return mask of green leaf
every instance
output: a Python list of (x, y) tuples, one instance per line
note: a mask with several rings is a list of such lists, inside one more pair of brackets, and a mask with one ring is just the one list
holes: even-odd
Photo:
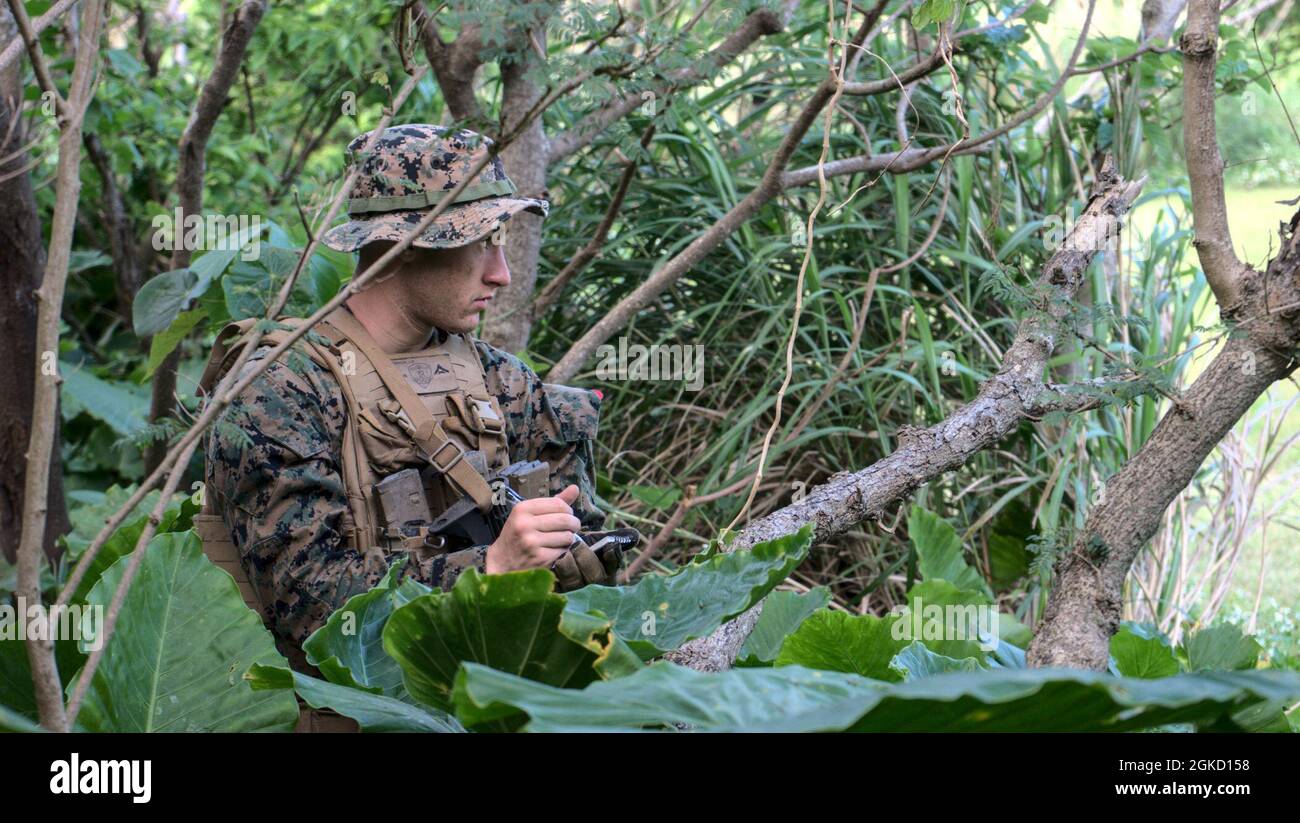
[(904, 683), (887, 684), (849, 674), (809, 670), (798, 666), (736, 669), (705, 674), (661, 660), (626, 678), (593, 683), (580, 690), (555, 688), (478, 665), (466, 664), (458, 675), (454, 696), (457, 716), (468, 725), (478, 716), (520, 711), (527, 716), (526, 731), (602, 731), (673, 727), (681, 723), (698, 730), (797, 732), (850, 730), (868, 732), (1132, 731), (1179, 723), (1195, 723), (1203, 728), (1234, 729), (1233, 714), (1260, 701), (1300, 700), (1300, 673), (1269, 670), (1183, 674), (1158, 680), (1119, 678), (1095, 672), (1059, 669), (1005, 669), (946, 673)]
[[(291, 730), (298, 717), (297, 702), (289, 692), (255, 694), (241, 676), (253, 663), (287, 666), (259, 617), (245, 606), (232, 578), (203, 557), (198, 536), (191, 531), (155, 536), (150, 543), (88, 691), (78, 721), (89, 730), (122, 732)], [(122, 579), (129, 559), (125, 557), (106, 570), (87, 597), (89, 604), (106, 608)], [(93, 639), (82, 642), (88, 650)]]
[(1164, 638), (1135, 630), (1134, 625), (1125, 623), (1110, 641), (1110, 654), (1114, 660), (1116, 671), (1123, 676), (1150, 679), (1165, 677), (1177, 674), (1180, 668), (1172, 648)]
[(967, 565), (964, 559), (961, 542), (954, 528), (943, 519), (919, 506), (912, 506), (908, 523), (909, 538), (917, 553), (919, 570), (924, 580), (943, 579), (953, 583), (957, 588), (981, 592), (991, 598), (992, 593), (987, 583), (976, 570)]
[(396, 583), (407, 558), (403, 558), (392, 565), (382, 581), (369, 591), (352, 597), (330, 615), (326, 622), (304, 642), (303, 649), (310, 664), (318, 668), (329, 682), (400, 698), (405, 695), (401, 670), (396, 661), (384, 651), (382, 636), (384, 627), (393, 611), (417, 597), (431, 592), (429, 587), (409, 578)]
[[(931, 650), (952, 658), (984, 657), (984, 650), (980, 648), (981, 620), (993, 620), (991, 601), (983, 592), (960, 589), (947, 580), (934, 579), (915, 584), (908, 593), (908, 607), (902, 632), (908, 640), (921, 639)], [(915, 637), (919, 627), (922, 636)]]
[(795, 665), (818, 670), (852, 673), (877, 680), (898, 681), (902, 675), (890, 668), (890, 663), (909, 643), (908, 638), (895, 637), (897, 618), (868, 615), (853, 615), (845, 612), (824, 610), (814, 613), (792, 634), (786, 638), (775, 659), (775, 666)]
[(0, 704), (0, 733), (37, 733), (45, 731), (36, 722)]
[(128, 436), (138, 434), (146, 428), (149, 404), (149, 398), (146, 390), (128, 383), (101, 379), (87, 370), (72, 364), (61, 361), (58, 365), (59, 373), (62, 377), (61, 394), (63, 405), (62, 415), (66, 419), (70, 419), (83, 412), (105, 423), (117, 434)]
[(999, 640), (1023, 649), (1029, 646), (1033, 638), (1032, 631), (1013, 616), (1004, 612), (998, 612)]
[(144, 283), (138, 291), (133, 302), (133, 329), (138, 337), (147, 338), (168, 328), (187, 305), (190, 292), (198, 279), (188, 268), (163, 272)]
[[(265, 227), (259, 221), (224, 239), (225, 248), (210, 250), (194, 261), (188, 268), (172, 270), (158, 275), (146, 282), (138, 291), (133, 304), (133, 329), (140, 338), (150, 337), (170, 327), (180, 313), (190, 308), (191, 304), (206, 293), (214, 280), (224, 272), (241, 252)], [(176, 227), (178, 238), (185, 230), (181, 227)]]
[(1237, 626), (1225, 623), (1205, 628), (1188, 636), (1183, 645), (1190, 671), (1223, 671), (1255, 668), (1261, 648), (1253, 637), (1245, 636)]
[(179, 314), (169, 327), (162, 332), (153, 336), (151, 340), (149, 357), (145, 375), (146, 380), (152, 376), (160, 364), (176, 347), (207, 315), (206, 309), (201, 307)]
[(85, 250), (83, 251), (70, 251), (68, 270), (69, 274), (83, 271), (90, 268), (110, 266), (112, 262), (112, 257), (98, 250)]
[(640, 666), (634, 655), (612, 632), (609, 620), (565, 610), (565, 596), (553, 593), (554, 577), (547, 569), (537, 569), (498, 575), (481, 575), (473, 568), (462, 573), (450, 592), (436, 591), (416, 598), (392, 612), (382, 632), (383, 648), (401, 667), (407, 692), (416, 700), (440, 709), (449, 709), (454, 676), (461, 661), (479, 662), (557, 686), (581, 686), (600, 676), (616, 676)]
[(924, 0), (920, 7), (912, 14), (912, 22), (915, 27), (921, 28), (932, 23), (946, 22), (952, 15), (955, 8), (955, 0)]
[(753, 606), (793, 571), (805, 557), (812, 540), (812, 527), (806, 526), (797, 533), (755, 545), (752, 549), (735, 551), (688, 564), (669, 576), (647, 575), (629, 587), (588, 586), (568, 594), (569, 610), (598, 614), (613, 621), (615, 630), (644, 661), (679, 647), (691, 639), (706, 636), (728, 620)]
[(1028, 574), (1029, 568), (1029, 554), (1025, 548), (1025, 541), (1004, 533), (996, 532), (988, 536), (990, 574), (999, 586), (1011, 586)]
[(763, 601), (763, 610), (751, 633), (742, 646), (736, 662), (740, 666), (753, 666), (770, 665), (775, 659), (786, 637), (793, 633), (812, 614), (828, 604), (831, 596), (828, 588), (819, 586), (806, 593), (782, 591), (772, 591)]
[(292, 688), (313, 709), (329, 709), (357, 721), (363, 732), (464, 732), (464, 728), (454, 717), (427, 707), (419, 707), (395, 698), (371, 693), (320, 680), (285, 668), (255, 663), (244, 677), (255, 691)]
[(915, 640), (896, 655), (888, 667), (899, 676), (903, 682), (907, 682), (948, 672), (958, 671), (975, 672), (985, 668), (979, 659), (973, 657), (957, 659), (938, 654), (930, 650), (921, 641)]

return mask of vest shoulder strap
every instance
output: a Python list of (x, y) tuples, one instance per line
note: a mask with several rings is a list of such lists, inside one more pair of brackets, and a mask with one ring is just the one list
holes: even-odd
[(488, 482), (471, 463), (466, 460), (464, 450), (446, 435), (441, 422), (435, 419), (407, 381), (365, 328), (349, 311), (337, 310), (327, 319), (372, 365), (387, 389), (400, 406), (411, 426), (408, 432), (423, 451), (432, 465), (451, 480), (461, 493), (471, 496), (480, 510), (485, 512), (491, 507), (493, 494)]

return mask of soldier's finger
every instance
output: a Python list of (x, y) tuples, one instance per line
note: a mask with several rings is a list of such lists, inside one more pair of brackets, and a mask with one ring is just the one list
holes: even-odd
[(535, 547), (561, 549), (566, 548), (572, 544), (576, 536), (572, 531), (564, 530), (542, 531), (533, 532), (528, 542)]
[(531, 499), (520, 502), (515, 507), (514, 511), (521, 511), (530, 515), (539, 515), (557, 513), (572, 514), (572, 507), (557, 496)]
[(576, 484), (571, 484), (565, 488), (557, 497), (567, 504), (572, 505), (577, 499), (579, 494), (579, 490)]
[(565, 549), (538, 549), (535, 556), (535, 561), (538, 567), (544, 568), (549, 566), (566, 553)]
[(570, 531), (575, 532), (581, 529), (581, 523), (579, 519), (570, 514), (557, 513), (537, 515), (532, 518), (532, 527), (538, 531)]

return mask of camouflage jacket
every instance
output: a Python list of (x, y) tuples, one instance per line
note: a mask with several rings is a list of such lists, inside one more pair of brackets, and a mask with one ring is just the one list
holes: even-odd
[[(347, 504), (341, 472), (341, 451), (347, 411), (345, 399), (332, 373), (305, 357), (292, 352), (266, 369), (217, 419), (207, 441), (206, 490), (229, 529), (247, 573), (266, 608), (265, 618), (276, 635), (298, 646), (348, 599), (375, 586), (385, 573), (342, 537), (340, 526)], [(593, 445), (599, 416), (600, 396), (591, 391), (544, 383), (521, 359), (475, 339), (489, 391), (496, 395), (506, 421), (510, 460), (547, 460), (552, 468), (551, 495), (574, 483), (581, 492), (573, 508), (585, 532), (600, 530), (606, 516), (595, 506)], [(402, 574), (448, 591), (464, 568), (474, 567), (484, 572), (486, 545), (419, 560), (413, 554)], [(271, 350), (266, 346), (256, 351), (243, 371), (248, 372)]]

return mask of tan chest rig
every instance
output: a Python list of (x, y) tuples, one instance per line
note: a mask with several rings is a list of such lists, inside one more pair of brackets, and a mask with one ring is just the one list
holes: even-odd
[[(467, 335), (447, 334), (442, 342), (418, 352), (385, 354), (347, 308), (340, 308), (312, 329), (321, 337), (303, 336), (299, 346), (314, 362), (330, 371), (344, 395), (348, 411), (342, 446), (341, 471), (349, 504), (348, 513), (340, 527), (350, 544), (368, 556), (402, 550), (425, 552), (437, 551), (386, 526), (377, 486), (380, 480), (404, 469), (418, 469), (429, 511), (436, 516), (468, 494), (483, 512), (491, 505), (493, 490), (486, 478), (509, 465), (509, 446), (499, 401), (487, 391), (485, 372), (472, 340)], [(251, 319), (229, 324), (219, 334), (199, 385), (209, 391), (236, 357), (257, 320)], [(546, 493), (548, 477), (544, 463), (522, 482), (525, 498)], [(213, 538), (220, 518), (208, 502), (200, 518)], [(262, 344), (274, 346), (288, 337), (289, 331), (273, 330), (263, 335)], [(278, 322), (294, 328), (304, 321), (289, 317)], [(201, 533), (206, 549), (210, 536)]]

